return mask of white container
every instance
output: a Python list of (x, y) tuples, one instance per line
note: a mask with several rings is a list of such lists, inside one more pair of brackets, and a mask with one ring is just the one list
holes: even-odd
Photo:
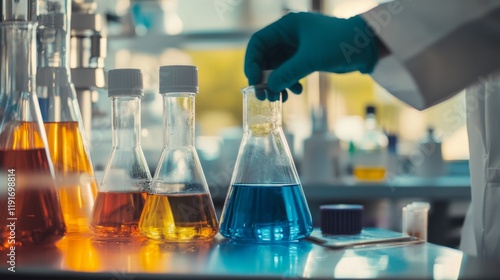
[(409, 235), (425, 241), (427, 241), (428, 214), (430, 208), (430, 204), (426, 202), (414, 202), (403, 207), (402, 220), (402, 232)]

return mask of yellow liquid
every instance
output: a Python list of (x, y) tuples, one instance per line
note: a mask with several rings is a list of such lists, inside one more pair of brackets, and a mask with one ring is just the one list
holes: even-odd
[(370, 166), (355, 166), (353, 172), (355, 178), (359, 180), (366, 181), (380, 181), (384, 180), (386, 172), (386, 170), (384, 167)]
[[(44, 124), (47, 136), (49, 150), (52, 160), (56, 177), (79, 174), (83, 174), (94, 177), (93, 168), (86, 150), (83, 141), (77, 122), (46, 122)], [(97, 192), (97, 186), (94, 179), (89, 182), (76, 185), (58, 185), (58, 191), (64, 218), (69, 233), (76, 232), (84, 232), (89, 230), (89, 220)]]
[(167, 195), (149, 194), (139, 223), (140, 232), (146, 237), (159, 240), (176, 241), (187, 241), (206, 240), (210, 239), (218, 233), (218, 224), (215, 212), (209, 194), (169, 194)]

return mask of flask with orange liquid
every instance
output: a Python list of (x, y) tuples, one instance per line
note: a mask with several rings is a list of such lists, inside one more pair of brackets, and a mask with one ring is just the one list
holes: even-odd
[(91, 229), (97, 235), (108, 237), (126, 237), (139, 235), (138, 224), (144, 205), (151, 178), (150, 172), (140, 144), (141, 134), (140, 114), (141, 108), (140, 100), (143, 95), (143, 84), (141, 71), (137, 69), (116, 69), (108, 72), (108, 94), (112, 101), (112, 117), (113, 149), (107, 163), (103, 177), (92, 212)]
[(69, 233), (87, 231), (89, 219), (97, 191), (97, 186), (94, 179), (68, 184), (65, 178), (70, 177), (85, 176), (89, 178), (94, 178), (93, 167), (89, 155), (87, 139), (84, 132), (80, 110), (77, 102), (75, 89), (71, 81), (67, 51), (69, 50), (71, 0), (39, 0), (39, 8), (37, 38), (38, 59), (37, 80), (37, 88), (38, 100), (48, 140), (48, 146), (54, 167), (58, 190), (64, 217)]
[(1, 82), (0, 87), (0, 172), (6, 179), (0, 183), (0, 249), (10, 250), (6, 256), (16, 255), (15, 246), (38, 245), (53, 245), (66, 234), (66, 229), (55, 186), (53, 168), (47, 148), (47, 142), (34, 87), (36, 68), (36, 46), (35, 39), (36, 23), (30, 20), (31, 8), (35, 1), (4, 1), (4, 12), (11, 11), (12, 15), (2, 14), (0, 25), (1, 48), (0, 67)]

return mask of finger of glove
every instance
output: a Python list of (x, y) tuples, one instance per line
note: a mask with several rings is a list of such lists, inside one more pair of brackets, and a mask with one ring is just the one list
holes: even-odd
[(282, 96), (282, 102), (286, 102), (288, 98), (288, 94), (287, 90), (284, 90), (281, 92)]
[(283, 90), (287, 88), (292, 88), (292, 86), (294, 90), (300, 90), (296, 85), (300, 79), (304, 77), (313, 72), (307, 65), (308, 63), (305, 58), (298, 53), (296, 54), (286, 61), (272, 72), (269, 78), (268, 83), (268, 87), (273, 91), (278, 92)]
[(267, 94), (267, 99), (271, 102), (273, 102), (279, 100), (280, 96), (281, 93), (279, 92), (275, 92), (270, 90), (266, 90)]
[(262, 101), (266, 99), (267, 97), (267, 91), (265, 90), (260, 89), (256, 89), (255, 91), (255, 95), (258, 100)]
[(303, 88), (303, 86), (299, 83), (298, 82), (289, 87), (290, 90), (295, 94), (300, 94), (302, 92)]

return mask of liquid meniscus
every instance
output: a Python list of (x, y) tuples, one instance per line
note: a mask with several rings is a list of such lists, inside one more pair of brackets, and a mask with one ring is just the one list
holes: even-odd
[(260, 242), (271, 242), (292, 241), (307, 237), (311, 233), (313, 228), (310, 213), (300, 185), (295, 184), (291, 185), (282, 185), (234, 184), (230, 189), (226, 203), (221, 223), (220, 233), (227, 238), (239, 241)]
[[(18, 184), (17, 180), (21, 181), (21, 177), (29, 178), (30, 174), (35, 174), (38, 176), (49, 176), (49, 182), (52, 175), (48, 163), (48, 159), (46, 155), (46, 149), (41, 149), (19, 150), (4, 150), (0, 149), (0, 170), (4, 171), (13, 170), (15, 180), (12, 181), (15, 189), (12, 193), (14, 195), (0, 194), (0, 215), (2, 226), (0, 229), (1, 243), (3, 247), (27, 245), (53, 245), (66, 234), (66, 229), (59, 202), (54, 184), (47, 184), (47, 179), (40, 183), (35, 180), (23, 180), (24, 184)], [(8, 202), (10, 200), (14, 201), (14, 204)], [(10, 230), (15, 230), (13, 235)]]
[(206, 240), (210, 239), (218, 233), (218, 224), (215, 211), (209, 194), (204, 193), (202, 194), (149, 194), (146, 203), (139, 226), (142, 234), (146, 237), (159, 240), (178, 241), (187, 241)]
[(96, 199), (94, 209), (92, 215), (91, 229), (97, 235), (109, 237), (117, 237), (136, 236), (140, 235), (138, 227), (138, 223), (143, 210), (147, 194), (144, 192), (99, 192)]
[[(78, 122), (44, 122), (47, 137), (49, 150), (52, 160), (56, 177), (74, 174), (86, 174), (93, 177), (93, 169), (83, 142), (82, 136), (79, 130)], [(62, 186), (58, 186), (58, 192), (65, 221), (68, 228), (68, 232), (82, 232), (88, 230), (89, 220), (94, 202), (97, 192), (97, 186), (94, 179), (92, 181), (78, 185)]]

